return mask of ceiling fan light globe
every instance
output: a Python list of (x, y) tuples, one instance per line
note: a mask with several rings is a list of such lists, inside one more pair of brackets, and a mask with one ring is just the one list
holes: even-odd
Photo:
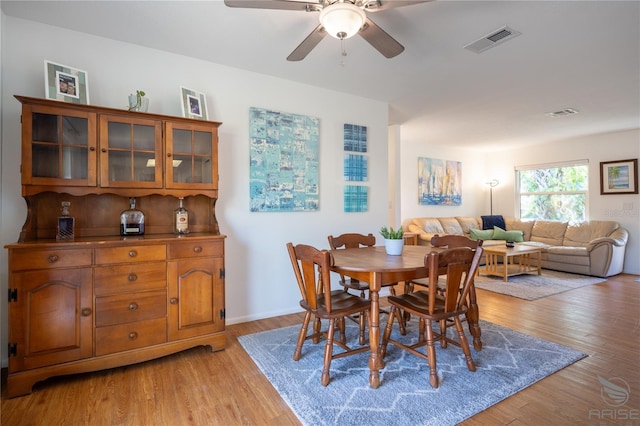
[(346, 3), (338, 2), (323, 8), (320, 13), (319, 20), (329, 35), (335, 38), (342, 39), (346, 39), (355, 35), (365, 23), (366, 19), (366, 15), (363, 10), (351, 3)]

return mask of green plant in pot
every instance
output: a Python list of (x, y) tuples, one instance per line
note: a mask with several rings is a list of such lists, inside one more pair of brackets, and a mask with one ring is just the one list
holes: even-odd
[(146, 99), (144, 98), (146, 94), (145, 92), (140, 90), (136, 90), (136, 94), (129, 94), (129, 111), (146, 111), (145, 104)]
[(400, 227), (396, 230), (392, 227), (387, 228), (386, 226), (380, 228), (380, 233), (385, 239), (385, 246), (387, 254), (392, 255), (401, 255), (403, 248), (404, 244), (403, 233), (403, 229), (404, 228)]

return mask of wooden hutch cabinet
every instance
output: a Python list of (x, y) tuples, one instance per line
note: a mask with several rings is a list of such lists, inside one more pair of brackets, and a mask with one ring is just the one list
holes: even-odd
[[(9, 252), (9, 370), (6, 395), (13, 397), (29, 393), (35, 383), (53, 376), (93, 371), (145, 361), (201, 345), (220, 351), (226, 346), (225, 327), (225, 298), (224, 235), (220, 234), (215, 214), (215, 205), (218, 195), (218, 128), (221, 123), (16, 96), (22, 104), (22, 194), (27, 204), (27, 217), (17, 242), (6, 246)], [(145, 213), (145, 234), (140, 236), (120, 236), (120, 213), (128, 208), (130, 197), (135, 197), (137, 208)], [(57, 223), (62, 201), (70, 203), (70, 215), (75, 218), (75, 237), (71, 240), (56, 240)], [(173, 234), (173, 213), (180, 197), (189, 211), (189, 235)]]

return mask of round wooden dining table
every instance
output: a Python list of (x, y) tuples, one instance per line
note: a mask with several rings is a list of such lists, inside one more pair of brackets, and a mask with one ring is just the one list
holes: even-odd
[[(334, 261), (332, 271), (358, 280), (369, 284), (371, 305), (370, 312), (369, 337), (370, 351), (369, 365), (370, 371), (369, 379), (371, 388), (376, 388), (380, 385), (379, 371), (385, 366), (380, 354), (380, 327), (379, 292), (384, 284), (403, 282), (428, 277), (428, 271), (424, 261), (425, 255), (432, 251), (441, 251), (442, 249), (429, 246), (405, 245), (401, 255), (387, 255), (384, 246), (367, 247), (331, 250)], [(480, 330), (478, 323), (478, 311), (474, 288), (470, 293), (470, 304), (467, 318), (476, 349), (481, 349)]]

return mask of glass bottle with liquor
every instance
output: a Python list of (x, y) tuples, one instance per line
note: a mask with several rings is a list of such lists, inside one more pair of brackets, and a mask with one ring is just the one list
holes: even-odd
[(68, 201), (63, 201), (61, 204), (61, 216), (58, 217), (56, 240), (74, 240), (75, 218), (70, 216), (69, 212), (70, 202)]
[(130, 208), (122, 212), (120, 217), (121, 221), (120, 231), (122, 236), (133, 235), (143, 235), (145, 226), (144, 219), (145, 221), (144, 213), (141, 211), (136, 209), (136, 202), (135, 197), (130, 197)]
[(185, 234), (189, 233), (189, 229), (188, 210), (184, 207), (183, 203), (183, 199), (181, 196), (179, 199), (179, 204), (178, 208), (174, 212), (174, 232), (178, 234)]

